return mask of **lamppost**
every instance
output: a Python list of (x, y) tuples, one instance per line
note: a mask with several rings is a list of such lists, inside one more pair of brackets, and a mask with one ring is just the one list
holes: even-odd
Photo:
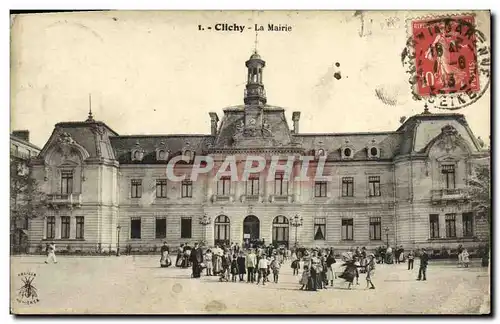
[(117, 247), (116, 256), (120, 256), (120, 235), (121, 227), (119, 224), (116, 229), (117, 229)]
[(387, 243), (387, 247), (389, 247), (389, 227), (385, 227), (386, 239)]
[(205, 243), (206, 239), (206, 234), (207, 224), (208, 226), (211, 222), (211, 218), (205, 213), (202, 218), (201, 216), (200, 219), (199, 223), (204, 227), (203, 232), (203, 243)]
[(297, 247), (297, 231), (298, 227), (302, 226), (303, 224), (303, 219), (301, 216), (300, 219), (298, 214), (297, 214), (292, 218), (291, 219), (291, 224), (295, 229), (295, 247)]

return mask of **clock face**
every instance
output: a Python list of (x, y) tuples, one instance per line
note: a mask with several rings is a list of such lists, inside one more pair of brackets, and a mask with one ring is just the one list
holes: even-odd
[(134, 154), (134, 158), (136, 159), (140, 159), (141, 153), (138, 151), (137, 150)]

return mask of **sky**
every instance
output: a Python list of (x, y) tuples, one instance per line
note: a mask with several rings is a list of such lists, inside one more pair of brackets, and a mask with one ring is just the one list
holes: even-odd
[[(355, 11), (251, 12), (220, 11), (206, 12), (115, 11), (103, 12), (22, 15), (11, 19), (11, 130), (28, 129), (34, 144), (43, 148), (58, 121), (85, 121), (91, 103), (94, 119), (102, 121), (121, 135), (140, 134), (210, 134), (209, 112), (215, 112), (221, 117), (225, 107), (242, 104), (247, 72), (244, 64), (255, 48), (256, 31), (247, 29), (257, 23), (266, 29), (258, 34), (257, 50), (266, 62), (263, 78), (269, 105), (285, 107), (289, 126), (293, 111), (301, 111), (300, 133), (395, 131), (399, 127), (402, 115), (408, 117), (423, 112), (423, 103), (412, 100), (408, 76), (401, 62), (401, 54), (408, 36), (408, 21), (427, 14), (423, 12)], [(474, 134), (487, 141), (490, 134), (490, 89), (477, 102), (456, 112), (464, 114)], [(246, 25), (244, 32), (207, 30), (218, 23)], [(477, 27), (485, 33), (489, 41), (489, 14), (478, 12), (476, 17)], [(269, 23), (291, 26), (292, 31), (267, 31)], [(447, 111), (431, 108), (434, 113)]]

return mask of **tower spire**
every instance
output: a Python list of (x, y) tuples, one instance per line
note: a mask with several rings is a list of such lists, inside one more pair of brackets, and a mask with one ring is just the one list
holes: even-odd
[(254, 49), (254, 53), (256, 54), (258, 53), (257, 49), (258, 45), (258, 32), (256, 28), (255, 35)]
[(92, 113), (92, 109), (91, 94), (89, 94), (89, 112), (88, 117), (86, 121), (87, 122), (94, 122), (93, 116)]
[(265, 66), (265, 62), (257, 52), (258, 38), (258, 34), (256, 30), (255, 46), (253, 54), (250, 57), (245, 63), (248, 71), (247, 77), (247, 81), (244, 98), (244, 103), (247, 105), (254, 105), (258, 106), (265, 105), (267, 101), (263, 81), (263, 70)]

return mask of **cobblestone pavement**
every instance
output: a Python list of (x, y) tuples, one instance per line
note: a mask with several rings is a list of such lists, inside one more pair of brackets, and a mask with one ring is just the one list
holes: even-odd
[[(430, 262), (427, 281), (415, 281), (418, 271), (418, 260), (413, 271), (407, 271), (407, 264), (393, 265), (377, 265), (374, 278), (375, 290), (366, 290), (365, 274), (361, 274), (358, 286), (351, 290), (346, 290), (347, 284), (340, 279), (335, 282), (333, 287), (317, 292), (299, 291), (298, 276), (293, 276), (289, 264), (283, 264), (279, 284), (269, 283), (265, 286), (247, 283), (220, 283), (217, 277), (190, 278), (190, 269), (159, 268), (159, 256), (87, 257), (58, 257), (58, 264), (44, 264), (44, 257), (28, 256), (24, 257), (11, 257), (11, 305), (13, 313), (42, 313), (103, 314), (107, 313), (182, 314), (230, 313), (267, 314), (368, 314), (476, 314), (489, 311), (489, 271), (475, 263), (469, 268), (458, 268), (454, 263)], [(37, 274), (32, 284), (37, 289), (39, 301), (31, 305), (19, 304), (17, 293), (22, 284), (20, 273), (29, 271)]]

